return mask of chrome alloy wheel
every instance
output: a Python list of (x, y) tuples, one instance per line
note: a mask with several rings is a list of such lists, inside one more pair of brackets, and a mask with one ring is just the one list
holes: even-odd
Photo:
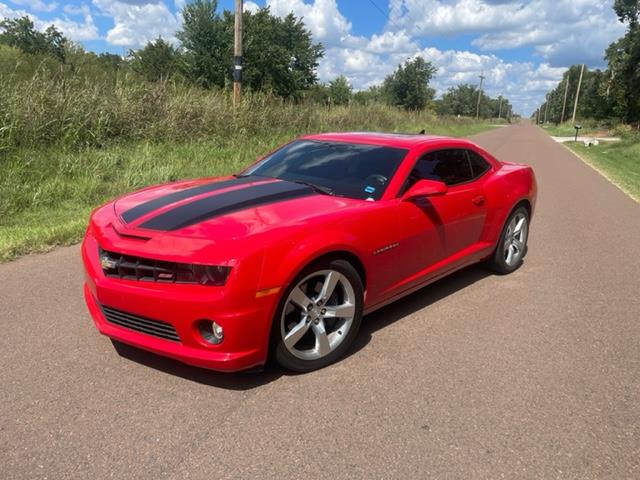
[(334, 351), (345, 339), (352, 325), (356, 311), (355, 303), (356, 299), (354, 289), (346, 276), (334, 270), (320, 270), (303, 278), (290, 293), (283, 309), (280, 325), (283, 342), (287, 350), (296, 357), (305, 360), (314, 360), (322, 358)]
[(523, 213), (517, 213), (511, 220), (507, 228), (503, 245), (503, 250), (505, 262), (510, 268), (515, 265), (520, 261), (524, 255), (527, 241), (528, 230), (527, 219)]

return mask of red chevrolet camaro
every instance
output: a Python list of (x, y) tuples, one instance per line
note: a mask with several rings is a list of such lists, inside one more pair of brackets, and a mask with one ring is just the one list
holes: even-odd
[(93, 211), (82, 247), (86, 278), (84, 293), (88, 308), (99, 331), (113, 339), (193, 365), (223, 371), (235, 371), (262, 366), (270, 356), (287, 370), (308, 371), (328, 365), (343, 356), (355, 339), (363, 316), (467, 265), (483, 261), (499, 273), (510, 273), (520, 266), (526, 253), (529, 224), (536, 201), (536, 180), (530, 166), (501, 162), (470, 141), (436, 136), (371, 133), (340, 133), (303, 136), (263, 157), (237, 176), (186, 181), (150, 187), (109, 202)]

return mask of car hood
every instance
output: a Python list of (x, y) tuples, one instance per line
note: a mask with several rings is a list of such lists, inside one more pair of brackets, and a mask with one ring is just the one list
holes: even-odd
[(277, 228), (299, 226), (319, 217), (334, 215), (337, 211), (369, 203), (359, 200), (320, 194), (310, 187), (292, 182), (263, 177), (222, 177), (180, 182), (147, 188), (119, 198), (112, 204), (116, 218), (112, 225), (120, 235), (152, 239), (165, 236), (209, 239), (218, 242), (241, 239), (250, 235), (257, 235)]

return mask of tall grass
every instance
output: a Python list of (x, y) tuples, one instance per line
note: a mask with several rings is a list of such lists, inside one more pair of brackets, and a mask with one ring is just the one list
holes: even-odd
[[(115, 81), (96, 82), (86, 79), (69, 76), (63, 80), (37, 72), (29, 81), (13, 83), (7, 75), (0, 75), (2, 86), (0, 90), (0, 152), (23, 147), (55, 145), (76, 148), (92, 146), (100, 147), (114, 141), (119, 142), (137, 140), (179, 142), (202, 138), (226, 139), (236, 136), (253, 136), (284, 132), (324, 131), (329, 129), (342, 130), (351, 128), (393, 130), (402, 125), (429, 125), (434, 123), (436, 117), (430, 112), (407, 112), (385, 105), (354, 105), (347, 107), (330, 108), (311, 103), (296, 103), (261, 93), (246, 93), (239, 107), (234, 107), (228, 92), (205, 90), (194, 86), (172, 82), (147, 83), (135, 80), (128, 74)], [(459, 120), (455, 123), (466, 124), (470, 120)]]

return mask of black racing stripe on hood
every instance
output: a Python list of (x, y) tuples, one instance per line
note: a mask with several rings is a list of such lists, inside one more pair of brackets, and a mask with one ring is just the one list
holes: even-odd
[(167, 231), (176, 230), (198, 223), (211, 218), (242, 210), (276, 202), (293, 199), (316, 194), (314, 190), (307, 186), (285, 181), (279, 181), (249, 187), (211, 196), (176, 207), (146, 221), (139, 226), (146, 229)]
[(266, 179), (265, 177), (253, 176), (244, 176), (229, 180), (213, 182), (182, 190), (165, 195), (140, 204), (122, 213), (121, 217), (126, 223), (130, 223), (135, 220), (164, 206), (202, 194), (212, 192), (226, 188)]

